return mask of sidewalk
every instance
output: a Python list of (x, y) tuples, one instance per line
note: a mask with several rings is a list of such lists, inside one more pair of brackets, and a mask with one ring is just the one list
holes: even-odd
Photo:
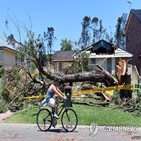
[(12, 113), (12, 112), (8, 110), (7, 112), (3, 113), (0, 114), (0, 123), (5, 121), (5, 119), (9, 117), (15, 113)]

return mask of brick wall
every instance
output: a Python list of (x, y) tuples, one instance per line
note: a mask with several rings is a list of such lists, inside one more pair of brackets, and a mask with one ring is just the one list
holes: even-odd
[(131, 61), (129, 62), (134, 65), (138, 65), (141, 64), (141, 59), (139, 59), (139, 57), (141, 54), (141, 23), (133, 13), (131, 13), (131, 17), (129, 23), (128, 22), (128, 27), (126, 31), (126, 49), (128, 52), (133, 54), (133, 57)]

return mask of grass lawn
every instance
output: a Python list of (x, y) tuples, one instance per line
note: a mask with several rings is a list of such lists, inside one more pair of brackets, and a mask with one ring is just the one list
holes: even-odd
[[(127, 126), (140, 126), (141, 128), (141, 117), (135, 117), (130, 113), (123, 112), (122, 110), (118, 109), (113, 109), (105, 107), (98, 107), (83, 105), (78, 104), (74, 104), (73, 107), (78, 115), (79, 125), (89, 125), (93, 122), (99, 124), (97, 125), (102, 125)], [(27, 107), (29, 108), (25, 108), (22, 110), (17, 112), (11, 117), (6, 120), (6, 122), (9, 122), (14, 123), (12, 122), (21, 123), (36, 123), (36, 115), (39, 109), (39, 107)]]

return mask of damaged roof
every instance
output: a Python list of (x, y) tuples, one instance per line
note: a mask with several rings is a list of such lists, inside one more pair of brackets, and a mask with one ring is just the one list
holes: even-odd
[(75, 58), (79, 53), (80, 53), (84, 51), (85, 51), (89, 54), (89, 58), (109, 58), (124, 57), (126, 58), (131, 57), (134, 56), (130, 53), (129, 53), (123, 49), (119, 48), (115, 45), (112, 43), (108, 42), (104, 40), (101, 40), (85, 48), (74, 55)]

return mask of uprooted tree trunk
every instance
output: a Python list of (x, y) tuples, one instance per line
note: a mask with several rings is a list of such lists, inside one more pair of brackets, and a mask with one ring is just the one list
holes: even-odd
[(41, 66), (39, 58), (38, 59), (35, 55), (34, 59), (35, 57), (34, 64), (35, 62), (37, 69), (38, 67), (39, 72), (46, 76), (47, 78), (52, 80), (56, 77), (60, 79), (61, 83), (63, 83), (68, 82), (72, 84), (74, 82), (92, 81), (95, 82), (101, 82), (105, 84), (105, 86), (114, 86), (117, 82), (117, 81), (110, 73), (103, 69), (99, 66), (96, 67), (98, 68), (94, 70), (89, 72), (81, 73), (72, 74), (66, 75), (57, 76), (53, 74), (49, 73), (43, 69), (43, 67)]

